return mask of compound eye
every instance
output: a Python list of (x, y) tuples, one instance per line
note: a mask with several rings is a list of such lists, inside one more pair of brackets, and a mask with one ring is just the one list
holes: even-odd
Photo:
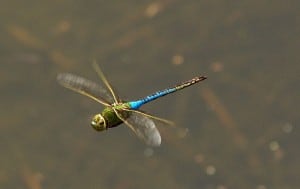
[(106, 122), (104, 118), (101, 114), (97, 114), (92, 118), (91, 125), (94, 129), (98, 131), (102, 131), (107, 129)]

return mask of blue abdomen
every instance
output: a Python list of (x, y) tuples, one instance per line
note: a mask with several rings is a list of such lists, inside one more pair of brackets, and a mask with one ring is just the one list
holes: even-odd
[(176, 89), (174, 88), (169, 88), (171, 89), (166, 89), (162, 91), (159, 91), (150, 95), (145, 97), (145, 98), (135, 101), (129, 102), (129, 106), (130, 105), (132, 109), (139, 109), (142, 105), (154, 100), (161, 97), (176, 91)]
[(174, 87), (162, 90), (147, 96), (144, 98), (136, 101), (132, 101), (128, 103), (132, 109), (139, 109), (142, 105), (154, 100), (161, 97), (171, 93), (175, 92), (184, 88), (190, 86), (203, 80), (207, 78), (204, 76), (200, 76), (202, 77), (196, 77), (192, 79), (179, 84)]

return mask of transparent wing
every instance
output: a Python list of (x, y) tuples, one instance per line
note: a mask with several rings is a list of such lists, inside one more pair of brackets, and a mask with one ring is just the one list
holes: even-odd
[(129, 109), (123, 109), (126, 111), (130, 112), (134, 112), (138, 114), (141, 114), (141, 116), (144, 116), (159, 122), (165, 124), (163, 125), (175, 126), (175, 123), (172, 121), (159, 117), (152, 115), (148, 113), (142, 112), (144, 111)]
[(142, 114), (135, 112), (130, 112), (130, 116), (126, 119), (122, 117), (122, 113), (119, 112), (115, 110), (115, 111), (117, 115), (125, 124), (131, 128), (140, 139), (144, 140), (147, 145), (154, 146), (160, 146), (161, 142), (161, 137), (159, 132), (155, 125), (155, 124), (151, 119), (147, 117)]
[(60, 73), (62, 74), (58, 74), (57, 79), (58, 83), (65, 87), (70, 89), (83, 95), (87, 96), (100, 103), (106, 106), (110, 106), (114, 101), (114, 99), (107, 90), (103, 87), (89, 80), (79, 76), (73, 74), (67, 73)]
[(135, 131), (135, 132), (139, 138), (140, 138), (146, 142), (146, 144), (153, 146), (160, 146), (161, 142), (161, 138), (160, 134), (153, 121), (147, 117), (143, 116), (143, 115), (132, 112), (130, 116), (126, 121), (132, 126)]
[(116, 93), (115, 92), (113, 88), (106, 78), (104, 74), (99, 66), (96, 62), (95, 60), (92, 65), (98, 75), (108, 89), (109, 89), (110, 93), (112, 96), (114, 100), (114, 102), (120, 102), (120, 100)]

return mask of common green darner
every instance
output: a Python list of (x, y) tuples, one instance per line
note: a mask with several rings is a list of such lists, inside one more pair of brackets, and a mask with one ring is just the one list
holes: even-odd
[(195, 77), (192, 79), (184, 82), (173, 87), (156, 92), (141, 99), (127, 102), (120, 99), (115, 92), (98, 65), (94, 62), (92, 65), (104, 84), (104, 86), (97, 84), (82, 77), (69, 73), (62, 73), (57, 76), (58, 83), (65, 87), (88, 97), (103, 105), (104, 107), (103, 111), (97, 114), (92, 118), (91, 125), (96, 131), (103, 131), (121, 124), (124, 123), (140, 138), (146, 142), (149, 146), (159, 146), (161, 143), (161, 136), (153, 120), (168, 124), (174, 124), (171, 121), (148, 114), (139, 110), (141, 106), (158, 98), (177, 91), (197, 83), (206, 79), (206, 76)]

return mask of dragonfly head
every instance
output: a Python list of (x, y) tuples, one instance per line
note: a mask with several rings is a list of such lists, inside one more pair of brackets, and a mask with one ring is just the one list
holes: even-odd
[(101, 114), (97, 114), (92, 118), (91, 125), (95, 130), (100, 131), (106, 130), (107, 128), (106, 120), (104, 118)]

